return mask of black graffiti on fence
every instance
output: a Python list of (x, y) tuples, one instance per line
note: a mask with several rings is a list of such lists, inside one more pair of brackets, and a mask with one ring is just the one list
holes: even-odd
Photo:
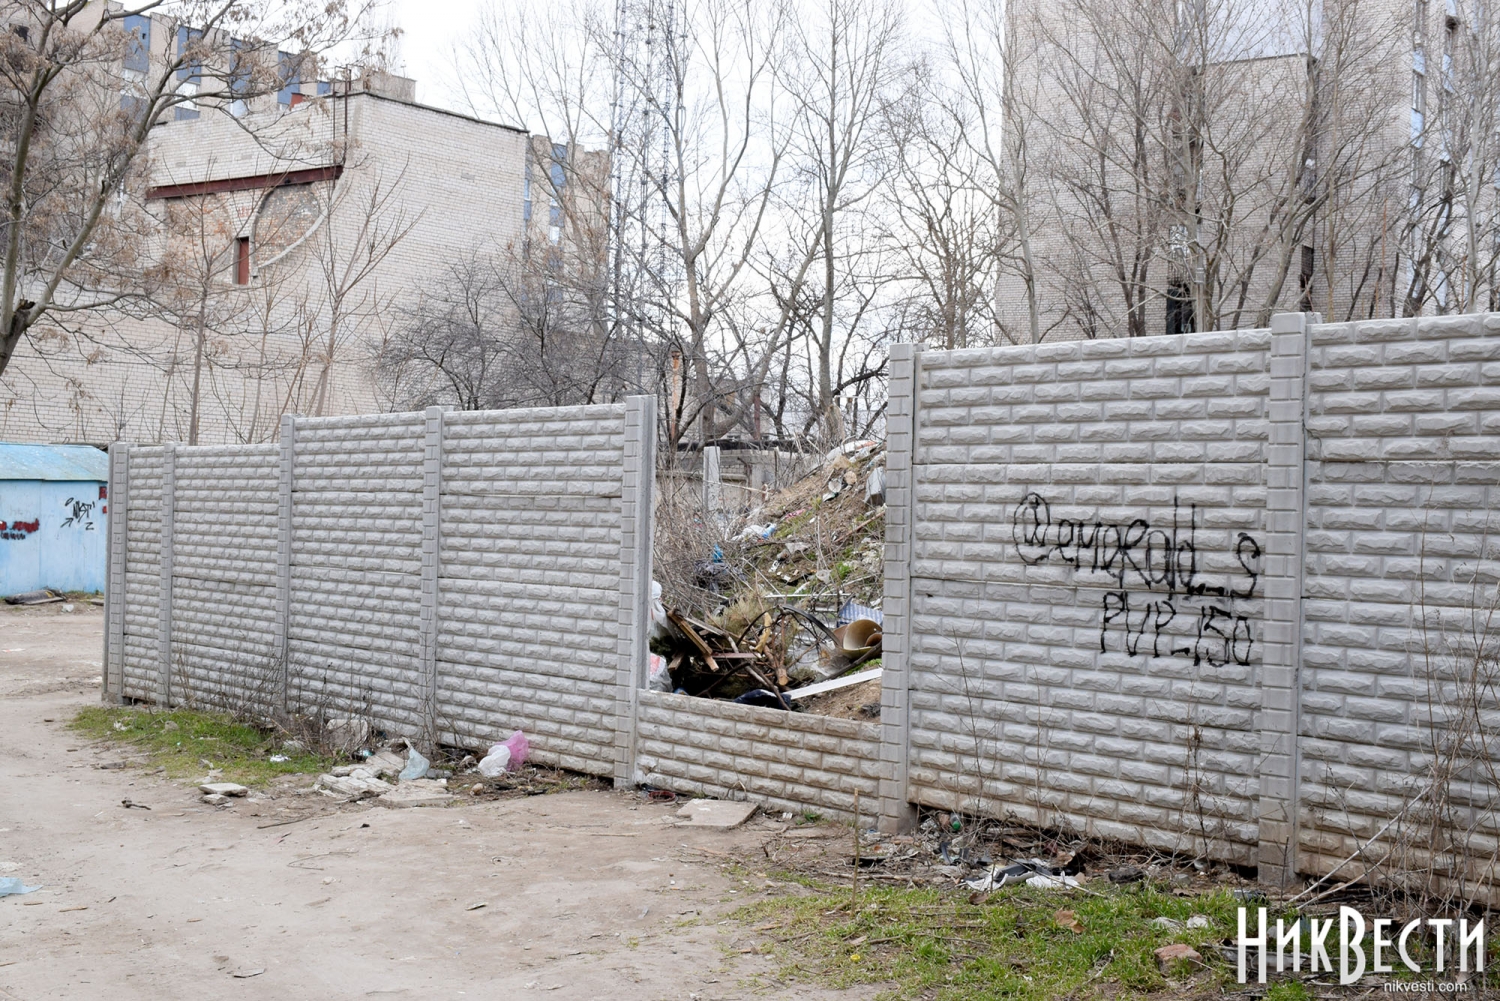
[(1250, 534), (1241, 532), (1234, 542), (1234, 555), (1240, 570), (1227, 585), (1199, 580), (1198, 511), (1190, 504), (1185, 523), (1175, 496), (1170, 527), (1138, 518), (1125, 524), (1053, 517), (1050, 503), (1034, 490), (1023, 497), (1012, 518), (1012, 538), (1022, 562), (1033, 567), (1055, 561), (1078, 572), (1103, 573), (1115, 581), (1117, 589), (1105, 592), (1101, 600), (1100, 650), (1107, 653), (1112, 633), (1118, 636), (1117, 648), (1130, 656), (1192, 656), (1196, 665), (1249, 664), (1254, 640), (1252, 619), (1238, 611), (1236, 602), (1253, 599), (1259, 579), (1262, 547)]

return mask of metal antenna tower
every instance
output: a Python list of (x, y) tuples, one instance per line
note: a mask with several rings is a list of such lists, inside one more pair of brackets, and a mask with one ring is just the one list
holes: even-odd
[(680, 181), (676, 152), (682, 127), (683, 59), (686, 31), (682, 0), (616, 0), (614, 98), (612, 103), (611, 172), (611, 263), (617, 322), (630, 325), (637, 348), (638, 385), (641, 380), (640, 361), (649, 342), (670, 339), (674, 315), (673, 305), (680, 282), (680, 259), (673, 203)]

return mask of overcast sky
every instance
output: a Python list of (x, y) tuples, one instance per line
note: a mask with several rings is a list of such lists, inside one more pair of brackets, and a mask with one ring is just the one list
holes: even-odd
[(402, 29), (400, 52), (405, 74), (417, 80), (417, 100), (422, 103), (455, 110), (466, 110), (452, 88), (452, 52), (454, 44), (476, 23), (481, 9), (504, 0), (387, 0), (389, 16), (394, 25)]

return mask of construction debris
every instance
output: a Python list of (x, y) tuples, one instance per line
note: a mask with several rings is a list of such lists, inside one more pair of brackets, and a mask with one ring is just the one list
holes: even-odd
[(440, 779), (417, 779), (403, 781), (391, 791), (378, 796), (375, 800), (376, 805), (394, 808), (405, 808), (445, 806), (456, 798), (448, 792), (446, 780)]
[[(683, 524), (683, 534), (703, 556), (657, 561), (668, 587), (653, 586), (653, 598), (664, 591), (671, 597), (665, 609), (653, 604), (649, 685), (652, 690), (779, 708), (820, 708), (815, 704), (794, 705), (795, 700), (830, 689), (817, 687), (862, 668), (877, 668), (882, 652), (884, 450), (880, 442), (855, 441), (831, 450), (818, 466), (759, 506)], [(675, 551), (692, 553), (686, 542)]]
[(210, 782), (199, 785), (200, 791), (206, 795), (218, 795), (226, 797), (244, 797), (248, 795), (249, 789), (242, 785), (226, 782)]
[(347, 775), (323, 774), (316, 779), (315, 787), (325, 794), (337, 799), (351, 801), (384, 794), (392, 790), (394, 786), (378, 778), (366, 769), (356, 766)]
[(65, 597), (62, 593), (46, 589), (20, 593), (5, 597), (4, 601), (9, 604), (16, 605), (32, 605), (65, 601)]
[(755, 804), (750, 803), (703, 799), (692, 799), (677, 811), (677, 816), (686, 820), (681, 826), (702, 827), (725, 830), (739, 826), (751, 817), (757, 808)]

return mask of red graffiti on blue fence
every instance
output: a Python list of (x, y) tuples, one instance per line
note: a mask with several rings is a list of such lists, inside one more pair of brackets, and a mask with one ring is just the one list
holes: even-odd
[(0, 520), (0, 541), (16, 541), (23, 540), (29, 535), (39, 530), (40, 526), (39, 518), (28, 522), (15, 521), (8, 524)]

